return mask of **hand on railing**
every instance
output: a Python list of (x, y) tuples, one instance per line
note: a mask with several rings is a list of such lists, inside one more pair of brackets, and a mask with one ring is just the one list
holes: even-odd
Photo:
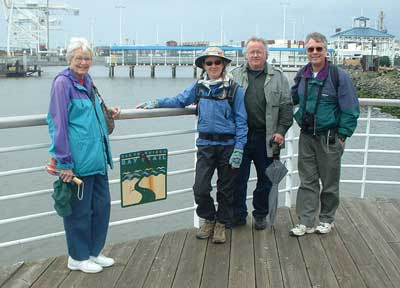
[(241, 164), (243, 155), (243, 150), (235, 148), (229, 160), (229, 164), (235, 169), (239, 168)]
[(159, 105), (159, 104), (158, 100), (150, 100), (145, 102), (144, 102), (136, 106), (136, 109), (153, 109), (161, 107)]
[(121, 111), (121, 108), (117, 106), (116, 107), (112, 107), (108, 108), (109, 113), (110, 112), (113, 119), (118, 119), (120, 115)]

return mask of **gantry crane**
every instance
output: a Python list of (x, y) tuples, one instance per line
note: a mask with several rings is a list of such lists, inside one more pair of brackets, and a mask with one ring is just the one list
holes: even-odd
[(49, 3), (49, 0), (2, 0), (2, 5), (7, 25), (7, 52), (9, 56), (12, 49), (31, 48), (39, 50), (42, 43), (45, 43), (46, 50), (50, 50), (49, 43), (49, 31), (59, 29), (61, 21), (56, 16), (61, 13), (73, 15), (79, 15), (79, 9), (72, 8), (65, 4), (61, 4)]

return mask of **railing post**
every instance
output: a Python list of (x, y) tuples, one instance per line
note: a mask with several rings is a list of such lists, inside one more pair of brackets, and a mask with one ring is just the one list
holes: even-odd
[(363, 171), (362, 176), (362, 180), (361, 193), (360, 197), (364, 199), (365, 193), (366, 180), (367, 174), (367, 170), (369, 142), (370, 136), (371, 122), (372, 106), (368, 106), (368, 114), (366, 124), (366, 135), (364, 151)]
[[(199, 228), (200, 226), (200, 219), (197, 214), (196, 209), (194, 210), (193, 223), (194, 227)], [(197, 156), (197, 152), (195, 152), (194, 162), (194, 166), (196, 170)], [(194, 135), (194, 145), (196, 148), (196, 140), (198, 136), (198, 133), (196, 132)], [(195, 127), (196, 131), (197, 131), (197, 120), (195, 123)], [(195, 178), (196, 174), (196, 172), (195, 170), (194, 177)], [(196, 203), (193, 205), (197, 207)], [(195, 180), (194, 178), (193, 184)]]
[(289, 157), (286, 161), (286, 168), (288, 169), (288, 173), (286, 176), (286, 190), (287, 190), (285, 194), (285, 206), (287, 207), (291, 207), (292, 192), (293, 182), (293, 173), (294, 169), (293, 169), (294, 147), (294, 132), (293, 125), (288, 131), (288, 136), (286, 141), (287, 153)]

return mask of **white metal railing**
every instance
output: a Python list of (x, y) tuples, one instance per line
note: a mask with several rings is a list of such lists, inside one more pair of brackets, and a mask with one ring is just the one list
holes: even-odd
[[(400, 135), (390, 134), (371, 134), (371, 123), (375, 121), (397, 122), (400, 123), (400, 119), (378, 118), (372, 118), (372, 110), (373, 106), (395, 106), (400, 107), (400, 100), (364, 99), (360, 99), (361, 105), (366, 106), (368, 110), (366, 118), (360, 118), (359, 121), (366, 121), (366, 126), (365, 133), (357, 133), (352, 137), (365, 137), (365, 144), (363, 149), (346, 149), (347, 152), (359, 153), (363, 153), (363, 164), (344, 164), (343, 167), (362, 169), (362, 175), (361, 179), (345, 179), (340, 181), (343, 183), (356, 183), (361, 184), (360, 197), (365, 197), (366, 184), (396, 185), (400, 185), (400, 181), (387, 181), (369, 180), (367, 176), (368, 169), (393, 169), (400, 170), (400, 166), (394, 165), (376, 165), (368, 164), (368, 155), (372, 153), (383, 153), (400, 154), (400, 150), (369, 149), (370, 139), (374, 137), (395, 138), (400, 138)], [(286, 177), (285, 186), (279, 192), (284, 194), (284, 202), (286, 206), (291, 206), (292, 193), (299, 187), (294, 186), (295, 180), (294, 176), (299, 172), (294, 169), (294, 161), (298, 156), (295, 152), (294, 142), (298, 140), (292, 127), (287, 134), (286, 143), (286, 155), (281, 156), (281, 160), (286, 162), (286, 165), (289, 171)], [(196, 110), (192, 107), (182, 109), (160, 109), (148, 110), (124, 109), (121, 115), (121, 119), (137, 119), (159, 117), (165, 117), (187, 115), (193, 115)], [(0, 129), (5, 129), (21, 127), (40, 126), (46, 125), (45, 118), (45, 114), (41, 115), (34, 115), (14, 117), (4, 117), (0, 118)], [(115, 226), (140, 221), (142, 221), (195, 210), (195, 204), (191, 206), (153, 214), (111, 222), (109, 226)], [(121, 141), (131, 139), (137, 139), (194, 133), (197, 131), (193, 130), (180, 130), (117, 136), (112, 136), (110, 141)], [(52, 233), (24, 238), (0, 243), (0, 249), (21, 244), (55, 237), (65, 234), (61, 231)], [(4, 219), (0, 219), (0, 225), (25, 221), (56, 215), (55, 211), (44, 212), (13, 217)], [(0, 202), (8, 201), (52, 193), (52, 189), (42, 189), (44, 190), (31, 191), (0, 196)], [(48, 147), (49, 143), (42, 143), (8, 147), (0, 147), (0, 153), (40, 149)], [(6, 171), (0, 171), (0, 177), (6, 177), (12, 175), (17, 175), (36, 172), (45, 170), (43, 166), (38, 166)], [(167, 154), (170, 156), (195, 153), (195, 146), (185, 150), (171, 151)], [(182, 175), (194, 172), (194, 168), (176, 170), (168, 172), (168, 176), (178, 175)], [(168, 195), (174, 195), (192, 192), (191, 187), (173, 191), (168, 191)], [(116, 184), (121, 181), (118, 179), (111, 179), (109, 184)], [(120, 204), (120, 200), (110, 202), (112, 206)], [(120, 158), (113, 158), (113, 162), (118, 162)], [(257, 181), (254, 177), (248, 181)]]

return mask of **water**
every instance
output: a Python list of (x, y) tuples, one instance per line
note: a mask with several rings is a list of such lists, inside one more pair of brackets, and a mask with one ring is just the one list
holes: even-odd
[[(109, 106), (118, 105), (123, 109), (132, 108), (143, 101), (160, 97), (174, 96), (193, 82), (191, 67), (177, 67), (177, 79), (171, 79), (171, 69), (157, 66), (155, 79), (150, 79), (150, 68), (139, 67), (135, 68), (135, 79), (128, 78), (128, 69), (117, 67), (114, 79), (109, 79), (107, 67), (96, 66), (91, 68), (90, 72), (101, 94)], [(42, 78), (8, 79), (0, 79), (1, 86), (0, 97), (3, 101), (0, 107), (0, 117), (47, 113), (51, 83), (56, 74), (63, 67), (46, 67)], [(192, 227), (193, 223), (193, 212), (189, 212), (158, 219), (109, 228), (108, 243), (114, 243), (154, 235), (173, 230)], [(13, 263), (17, 261), (48, 257), (54, 255), (67, 254), (64, 236), (54, 238), (7, 248), (0, 248), (0, 264)], [(113, 135), (121, 135), (184, 129), (195, 129), (195, 116), (177, 117), (118, 121)], [(0, 242), (9, 241), (63, 230), (62, 222), (59, 216), (52, 216), (0, 226)], [(193, 198), (191, 193), (169, 196), (167, 200), (122, 209), (119, 205), (112, 206), (111, 221), (115, 221), (180, 208), (193, 206)], [(123, 153), (145, 149), (167, 148), (171, 151), (186, 149), (193, 146), (194, 136), (189, 135), (112, 142), (113, 158)], [(5, 177), (0, 177), (0, 196), (50, 188), (55, 179), (43, 172)], [(53, 205), (50, 194), (40, 196), (0, 202), (0, 219), (50, 211)], [(0, 130), (0, 147), (49, 142), (47, 127), (37, 127)], [(44, 166), (49, 157), (46, 149), (0, 154), (0, 171), (40, 166)], [(193, 174), (187, 174), (168, 177), (168, 191), (191, 187), (193, 183)], [(181, 155), (169, 158), (169, 171), (193, 168), (194, 155)], [(396, 197), (396, 187), (387, 186), (367, 185), (367, 196)], [(383, 169), (375, 169), (368, 173), (368, 178), (386, 180), (399, 179), (400, 172)], [(399, 123), (378, 123), (374, 124), (372, 133), (400, 133)], [(391, 139), (371, 140), (374, 149), (398, 149), (400, 141)], [(371, 154), (370, 159), (381, 164), (396, 165), (400, 162), (399, 155), (379, 155)], [(359, 195), (360, 184), (342, 184), (342, 195)], [(345, 168), (342, 173), (342, 179), (361, 179), (361, 170)], [(346, 153), (342, 162), (362, 164), (362, 155), (358, 153)], [(346, 145), (350, 148), (364, 148), (364, 138), (355, 137)], [(119, 184), (112, 184), (111, 189), (112, 200), (120, 200)], [(110, 179), (117, 179), (120, 173), (117, 166), (109, 175)], [(365, 125), (361, 122), (358, 132), (363, 133)], [(376, 111), (376, 117), (389, 117)], [(250, 192), (254, 186), (253, 182), (249, 187)], [(294, 75), (290, 73), (288, 77), (292, 79)]]

